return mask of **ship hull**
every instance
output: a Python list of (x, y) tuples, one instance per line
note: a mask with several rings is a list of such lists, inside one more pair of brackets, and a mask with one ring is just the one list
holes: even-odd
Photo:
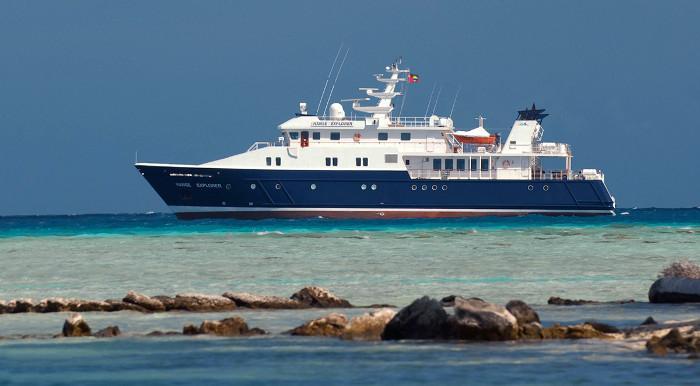
[(599, 180), (463, 180), (411, 179), (406, 171), (335, 171), (235, 169), (136, 164), (137, 168), (179, 219), (216, 218), (238, 218), (245, 219), (322, 217), (327, 218), (439, 218), (485, 216), (518, 216), (530, 214), (557, 215), (604, 215), (614, 213), (614, 202), (603, 182)]

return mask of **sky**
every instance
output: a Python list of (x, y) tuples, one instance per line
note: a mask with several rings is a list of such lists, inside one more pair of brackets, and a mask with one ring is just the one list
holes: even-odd
[(442, 89), (435, 113), (448, 116), (456, 91), (461, 88), (452, 116), (458, 128), (473, 129), (477, 114), (485, 115), (487, 129), (507, 135), (518, 110), (535, 103), (552, 114), (544, 120), (544, 140), (571, 143), (574, 153), (573, 168), (602, 168), (606, 182), (619, 207), (687, 207), (700, 205), (700, 174), (698, 164), (700, 90), (700, 2), (696, 1), (372, 1), (79, 1), (4, 1), (0, 3), (0, 215), (35, 214), (130, 213), (168, 210), (133, 166), (136, 152), (143, 162), (201, 163), (245, 151), (252, 142), (277, 138), (277, 126), (297, 112), (299, 101), (305, 101), (315, 110), (327, 75), (340, 43), (350, 50), (332, 97), (336, 100), (363, 96), (356, 88), (377, 86), (371, 77), (399, 56), (422, 80), (406, 96), (403, 116), (423, 116), (433, 85)]

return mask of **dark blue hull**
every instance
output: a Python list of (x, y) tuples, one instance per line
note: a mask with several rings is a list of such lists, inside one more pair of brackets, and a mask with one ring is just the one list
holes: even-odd
[(598, 180), (451, 180), (411, 179), (406, 171), (323, 171), (230, 169), (149, 165), (137, 164), (137, 168), (169, 207), (181, 218), (233, 217), (238, 218), (302, 217), (318, 216), (352, 218), (382, 217), (389, 218), (432, 217), (459, 217), (479, 215), (515, 215), (531, 213), (558, 215), (592, 215), (613, 213), (614, 203), (604, 183)]

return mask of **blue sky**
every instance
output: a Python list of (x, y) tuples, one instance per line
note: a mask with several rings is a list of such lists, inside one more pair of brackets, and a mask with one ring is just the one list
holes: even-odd
[(3, 186), (0, 190), (0, 215), (164, 211), (165, 206), (132, 166), (136, 150), (141, 161), (198, 163), (241, 152), (254, 141), (277, 138), (276, 126), (296, 111), (300, 99), (315, 107), (331, 62), (341, 41), (351, 49), (335, 90), (334, 99), (361, 96), (356, 87), (376, 86), (370, 77), (401, 54), (411, 69), (421, 75), (421, 83), (410, 89), (403, 115), (422, 115), (433, 84), (443, 87), (437, 113), (448, 115), (456, 88), (463, 87), (453, 115), (457, 127), (472, 128), (476, 114), (485, 114), (488, 129), (507, 133), (517, 110), (535, 102), (552, 114), (544, 121), (545, 140), (569, 142), (574, 147), (574, 168), (601, 168), (620, 206), (688, 207), (700, 205), (700, 175), (697, 164), (700, 104), (700, 2), (692, 1), (389, 1), (167, 1), (4, 1), (0, 3), (0, 155)]

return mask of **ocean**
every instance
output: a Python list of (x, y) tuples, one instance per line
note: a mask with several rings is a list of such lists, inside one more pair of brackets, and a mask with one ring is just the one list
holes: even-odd
[[(237, 220), (180, 221), (170, 214), (137, 214), (0, 217), (0, 299), (62, 297), (93, 299), (121, 298), (131, 289), (151, 295), (193, 292), (216, 294), (231, 291), (287, 296), (307, 285), (320, 285), (360, 306), (384, 302), (402, 307), (423, 294), (438, 298), (453, 294), (484, 299), (501, 305), (512, 299), (523, 299), (539, 312), (544, 324), (573, 323), (594, 319), (622, 327), (635, 326), (649, 315), (660, 321), (700, 318), (700, 305), (652, 305), (646, 302), (648, 288), (665, 265), (680, 259), (700, 260), (700, 208), (688, 209), (621, 209), (616, 216), (583, 218), (533, 216), (508, 218), (348, 221), (322, 219), (245, 221)], [(281, 333), (328, 310), (279, 311), (240, 310), (223, 313), (83, 313), (94, 330), (116, 323), (125, 336), (106, 340), (90, 338), (47, 339), (59, 331), (67, 313), (0, 315), (0, 336), (41, 335), (30, 339), (0, 339), (0, 384), (264, 384), (516, 384), (697, 384), (700, 368), (699, 362), (680, 358), (658, 358), (623, 343), (576, 341), (534, 343), (350, 342), (331, 339), (291, 337)], [(266, 336), (250, 338), (182, 337), (152, 338), (133, 336), (155, 330), (180, 330), (184, 324), (233, 315), (242, 316), (249, 324), (272, 332)], [(608, 301), (634, 298), (636, 303), (620, 305), (609, 304), (568, 307), (546, 305), (550, 296)], [(351, 316), (368, 311), (363, 308), (339, 311)]]

